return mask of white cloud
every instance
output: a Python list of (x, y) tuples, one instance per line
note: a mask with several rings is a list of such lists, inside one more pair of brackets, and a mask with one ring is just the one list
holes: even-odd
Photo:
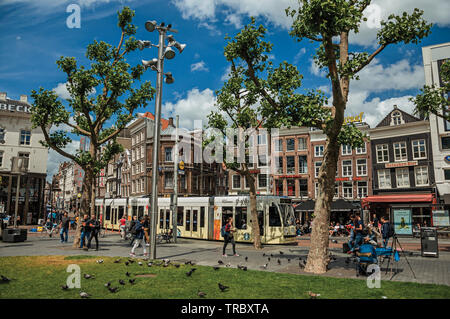
[(315, 63), (314, 59), (310, 59), (310, 64), (309, 71), (314, 75), (320, 77), (325, 77), (327, 73), (327, 71), (326, 73), (327, 68), (320, 69), (318, 65)]
[(221, 77), (221, 79), (220, 80), (224, 82), (228, 80), (229, 79), (229, 75), (231, 71), (231, 66), (228, 66)]
[(191, 65), (191, 72), (200, 71), (210, 72), (209, 71), (209, 70), (206, 66), (204, 61), (200, 61), (200, 62), (195, 63)]
[[(58, 172), (58, 168), (60, 163), (65, 161), (69, 161), (69, 159), (63, 156), (52, 149), (49, 149), (47, 165), (47, 181), (51, 181), (52, 176)], [(66, 147), (64, 150), (70, 154), (75, 154), (76, 150), (78, 150), (80, 146), (80, 141), (72, 140)]]
[(207, 124), (207, 116), (214, 108), (216, 98), (213, 91), (208, 88), (202, 91), (197, 88), (193, 88), (187, 93), (187, 97), (179, 100), (175, 103), (168, 102), (163, 105), (163, 111), (162, 115), (165, 117), (180, 115), (180, 127), (190, 129), (194, 129), (194, 121), (201, 120), (203, 125)]
[[(69, 99), (71, 98), (70, 94), (67, 89), (67, 82), (65, 83), (58, 83), (57, 87), (53, 88), (52, 90), (57, 94), (59, 98), (68, 100)], [(89, 95), (96, 94), (96, 90), (95, 87), (94, 87)]]

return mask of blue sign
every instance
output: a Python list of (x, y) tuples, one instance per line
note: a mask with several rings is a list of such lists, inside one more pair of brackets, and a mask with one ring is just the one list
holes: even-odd
[(448, 163), (450, 163), (450, 155), (449, 155), (445, 157), (445, 161)]
[(248, 233), (244, 233), (244, 240), (249, 240), (250, 238), (250, 234)]

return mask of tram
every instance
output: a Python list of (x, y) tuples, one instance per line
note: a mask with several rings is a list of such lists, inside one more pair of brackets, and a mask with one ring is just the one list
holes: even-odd
[[(236, 231), (234, 237), (236, 242), (253, 242), (253, 237), (251, 225), (250, 203), (249, 196), (225, 196), (221, 197), (179, 197), (177, 209), (177, 237), (210, 240), (224, 240), (219, 231), (229, 217), (233, 217), (233, 221)], [(261, 239), (262, 244), (283, 244), (295, 242), (296, 232), (294, 218), (294, 212), (291, 199), (277, 196), (262, 195), (257, 197), (257, 208)], [(150, 198), (135, 198), (97, 199), (95, 203), (97, 214), (102, 215), (103, 227), (112, 230), (119, 230), (119, 221), (125, 213), (129, 221), (134, 216), (141, 217), (150, 213)], [(172, 210), (170, 198), (158, 198), (157, 234), (173, 228)]]

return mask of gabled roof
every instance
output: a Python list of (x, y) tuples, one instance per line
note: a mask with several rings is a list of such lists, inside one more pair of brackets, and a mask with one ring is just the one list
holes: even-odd
[(396, 106), (395, 105), (391, 112), (388, 113), (383, 120), (382, 119), (376, 127), (379, 127), (390, 126), (391, 120), (391, 115), (394, 111), (398, 111), (402, 114), (402, 118), (403, 118), (405, 124), (408, 123), (413, 122), (422, 121), (421, 119), (414, 116), (402, 110)]
[[(155, 119), (154, 115), (150, 112), (145, 112), (147, 113), (140, 113), (139, 116), (141, 117), (148, 118), (154, 121)], [(169, 125), (169, 121), (167, 119), (161, 118), (161, 130), (165, 130), (168, 126)]]

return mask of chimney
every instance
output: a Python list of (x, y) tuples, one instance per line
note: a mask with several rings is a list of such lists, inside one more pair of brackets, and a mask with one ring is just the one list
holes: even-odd
[(7, 95), (7, 93), (5, 92), (0, 92), (0, 100), (4, 100), (5, 102)]
[(174, 127), (173, 118), (174, 117), (169, 117), (168, 121), (169, 121), (168, 125)]
[(28, 103), (27, 99), (27, 95), (21, 95), (20, 97), (20, 101), (26, 103)]

